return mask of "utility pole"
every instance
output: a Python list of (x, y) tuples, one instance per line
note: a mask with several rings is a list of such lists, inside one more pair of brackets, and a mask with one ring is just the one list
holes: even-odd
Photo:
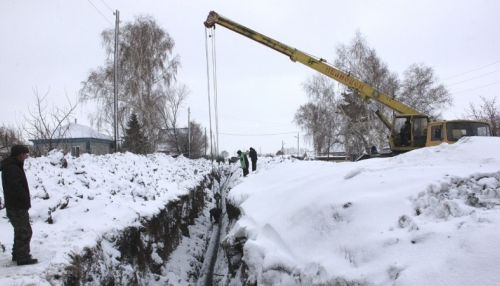
[(207, 154), (207, 139), (206, 126), (204, 129), (204, 150), (205, 148), (204, 153), (206, 157)]
[(282, 139), (282, 149), (281, 147), (282, 155), (282, 159), (284, 155), (284, 142)]
[(119, 44), (118, 46), (119, 34), (119, 12), (117, 9), (115, 13), (115, 37), (114, 60), (114, 142), (115, 148), (114, 152), (117, 152), (119, 150), (118, 145), (118, 140), (119, 136), (118, 131), (118, 54), (118, 50)]
[(297, 134), (297, 157), (300, 157), (300, 153), (299, 142), (299, 131)]
[(191, 148), (191, 134), (190, 117), (190, 109), (188, 106), (188, 158), (191, 158), (190, 154)]

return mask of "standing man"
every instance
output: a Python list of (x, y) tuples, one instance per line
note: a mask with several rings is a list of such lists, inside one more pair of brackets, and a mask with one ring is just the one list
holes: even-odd
[(249, 164), (248, 159), (246, 153), (241, 152), (243, 151), (238, 150), (237, 153), (238, 154), (241, 166), (242, 170), (243, 168), (243, 174), (245, 178), (249, 173)]
[(9, 157), (1, 161), (0, 167), (6, 210), (7, 216), (14, 229), (14, 242), (12, 252), (12, 260), (17, 262), (17, 265), (22, 265), (34, 264), (39, 261), (30, 256), (30, 242), (32, 235), (32, 231), (29, 219), (29, 215), (28, 211), (31, 206), (29, 188), (25, 173), (23, 168), (25, 159), (28, 157), (29, 149), (23, 145), (14, 145), (11, 149), (11, 153)]
[(257, 158), (257, 154), (256, 150), (252, 147), (250, 147), (249, 155), (252, 163), (252, 171), (256, 171)]
[(409, 146), (411, 143), (411, 125), (410, 120), (411, 119), (407, 118), (403, 126), (400, 131), (401, 141), (401, 145), (404, 146)]

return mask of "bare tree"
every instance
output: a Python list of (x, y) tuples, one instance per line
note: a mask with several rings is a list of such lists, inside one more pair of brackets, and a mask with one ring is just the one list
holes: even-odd
[(3, 125), (4, 126), (0, 126), (0, 153), (7, 153), (13, 145), (20, 144), (25, 144), (22, 139), (22, 134), (21, 130)]
[[(388, 145), (387, 139), (389, 132), (387, 128), (371, 109), (375, 108), (385, 117), (390, 120), (394, 114), (393, 110), (377, 102), (369, 102), (356, 90), (340, 85), (338, 89), (321, 85), (317, 85), (318, 92), (332, 98), (334, 105), (323, 100), (314, 100), (310, 96), (311, 89), (306, 90), (310, 103), (300, 107), (294, 118), (299, 125), (307, 130), (314, 130), (313, 140), (316, 151), (323, 150), (324, 146), (331, 147), (331, 143), (343, 145), (343, 149), (351, 156), (355, 156), (371, 149), (372, 146), (383, 147)], [(390, 71), (388, 67), (379, 57), (374, 49), (370, 47), (359, 31), (349, 45), (340, 45), (336, 50), (337, 57), (334, 63), (337, 67), (387, 95), (405, 103), (422, 112), (432, 116), (440, 116), (439, 110), (451, 103), (450, 95), (443, 85), (438, 83), (432, 68), (427, 67), (422, 64), (410, 66), (404, 74), (404, 80), (401, 84), (397, 74)], [(329, 115), (334, 114), (342, 114), (342, 117), (323, 118), (325, 111)], [(333, 91), (325, 92), (330, 89), (341, 95), (336, 100)], [(336, 127), (332, 129), (328, 122), (333, 122)], [(336, 139), (324, 142), (325, 138)], [(328, 134), (327, 137), (321, 138), (322, 134)], [(323, 110), (328, 105), (328, 111)]]
[[(368, 107), (369, 105), (359, 94), (358, 90), (353, 90), (342, 86), (342, 98), (341, 111), (344, 115), (342, 125), (342, 132), (346, 152), (351, 155), (357, 155), (368, 149), (372, 146), (385, 146), (387, 143), (387, 136), (389, 131)], [(335, 61), (335, 65), (342, 70), (357, 78), (389, 96), (396, 94), (399, 88), (399, 82), (397, 74), (391, 72), (386, 65), (378, 56), (375, 50), (369, 46), (367, 42), (362, 35), (358, 32), (349, 45), (341, 45), (336, 49), (337, 57)], [(371, 102), (385, 117), (390, 118), (393, 111), (380, 104), (375, 102)]]
[[(25, 131), (31, 139), (40, 140), (45, 140), (49, 150), (56, 149), (61, 141), (56, 139), (63, 138), (69, 127), (70, 117), (78, 105), (74, 104), (68, 99), (68, 106), (61, 108), (53, 105), (49, 110), (46, 100), (49, 92), (47, 91), (42, 97), (35, 88), (34, 92), (36, 100), (34, 107), (29, 108), (29, 116), (25, 117), (26, 125), (24, 128)], [(42, 150), (34, 150), (38, 152)]]
[(494, 136), (500, 136), (500, 109), (496, 102), (498, 98), (494, 97), (489, 99), (481, 96), (481, 103), (477, 107), (473, 103), (469, 103), (469, 107), (466, 111), (467, 117), (472, 119), (486, 121), (491, 124), (492, 134)]
[(189, 93), (188, 87), (182, 84), (178, 86), (174, 86), (167, 89), (164, 95), (165, 103), (156, 107), (160, 116), (162, 125), (162, 129), (166, 129), (165, 137), (164, 140), (167, 140), (172, 146), (176, 146), (177, 152), (181, 153), (180, 145), (179, 140), (179, 131), (177, 122), (180, 109), (182, 106)]
[(312, 139), (314, 150), (318, 153), (329, 153), (335, 144), (340, 143), (339, 132), (339, 118), (337, 98), (335, 97), (333, 81), (325, 76), (319, 75), (315, 75), (302, 85), (310, 101), (299, 108), (295, 115), (294, 121), (305, 131), (308, 138)]
[[(204, 150), (207, 143), (207, 139), (201, 127), (201, 125), (191, 120), (190, 125), (190, 132), (185, 132), (179, 133), (177, 141), (179, 145), (179, 149), (180, 153), (187, 154), (189, 153), (191, 158), (198, 158), (204, 155)], [(190, 140), (188, 140), (188, 133), (190, 134)]]
[(318, 153), (323, 152), (325, 144), (325, 136), (323, 136), (322, 128), (322, 124), (324, 121), (322, 117), (323, 111), (322, 113), (321, 107), (314, 103), (310, 102), (300, 106), (295, 115), (294, 120), (301, 129), (306, 132), (306, 136), (312, 140), (314, 150)]
[(446, 107), (452, 105), (452, 99), (449, 93), (443, 84), (439, 84), (433, 69), (422, 64), (412, 64), (404, 73), (404, 79), (401, 85), (401, 92), (398, 94), (397, 99), (412, 107), (420, 112), (436, 118), (441, 117), (441, 110)]
[[(139, 121), (143, 124), (145, 134), (155, 146), (162, 120), (157, 106), (164, 106), (167, 100), (165, 96), (168, 89), (175, 80), (178, 66), (180, 65), (178, 57), (172, 55), (174, 40), (156, 22), (153, 18), (146, 16), (141, 16), (136, 18), (134, 22), (125, 24), (120, 30), (119, 55), (119, 110), (118, 114), (120, 127), (124, 130), (127, 119), (132, 113), (136, 113)], [(112, 126), (113, 120), (113, 81), (114, 67), (113, 63), (114, 41), (114, 29), (103, 31), (102, 36), (107, 55), (105, 64), (90, 73), (81, 90), (80, 101), (96, 101), (98, 105), (98, 111), (91, 115), (91, 122), (99, 128), (105, 125)]]

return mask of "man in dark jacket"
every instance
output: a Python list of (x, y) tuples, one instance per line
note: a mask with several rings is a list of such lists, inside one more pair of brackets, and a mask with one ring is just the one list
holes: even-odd
[(32, 235), (32, 231), (29, 219), (29, 215), (28, 211), (31, 206), (29, 189), (28, 184), (24, 170), (24, 162), (28, 155), (29, 151), (27, 147), (23, 145), (16, 145), (11, 148), (11, 155), (2, 161), (0, 167), (5, 204), (7, 216), (14, 229), (14, 242), (12, 252), (12, 260), (17, 262), (18, 265), (25, 265), (38, 263), (37, 259), (32, 258), (30, 254), (30, 242)]
[(251, 147), (250, 148), (249, 154), (252, 164), (252, 171), (256, 171), (257, 157), (257, 153), (255, 149)]

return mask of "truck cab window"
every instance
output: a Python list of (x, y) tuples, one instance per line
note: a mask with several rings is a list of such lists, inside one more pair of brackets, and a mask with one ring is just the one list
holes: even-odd
[(441, 141), (443, 139), (442, 134), (442, 125), (438, 125), (436, 126), (432, 126), (431, 129), (431, 141)]

